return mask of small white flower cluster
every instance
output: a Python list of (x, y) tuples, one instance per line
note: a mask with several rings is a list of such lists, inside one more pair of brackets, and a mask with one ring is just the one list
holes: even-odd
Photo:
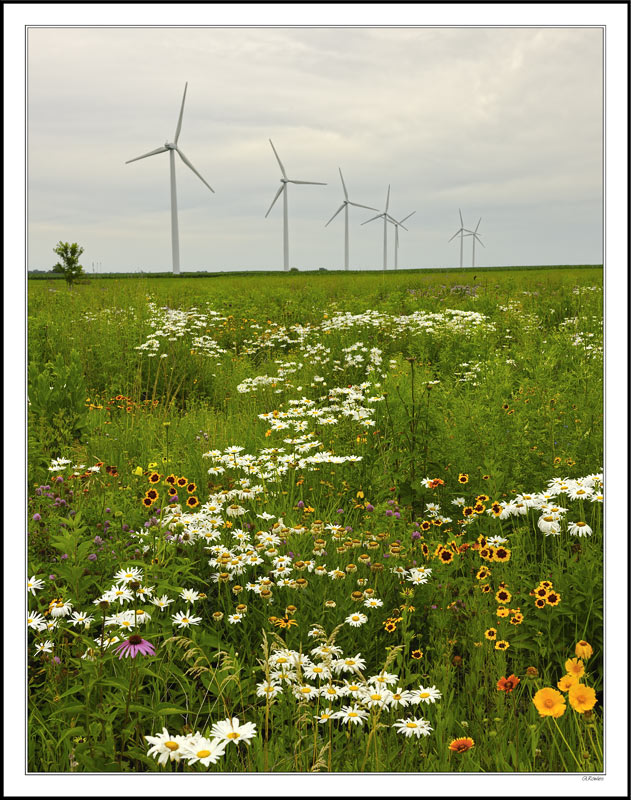
[(151, 300), (148, 304), (151, 314), (148, 325), (153, 329), (144, 342), (135, 349), (141, 352), (146, 352), (149, 357), (168, 357), (168, 352), (161, 352), (161, 341), (176, 342), (187, 336), (191, 336), (190, 347), (192, 351), (218, 360), (226, 351), (219, 346), (215, 340), (206, 335), (206, 331), (219, 323), (225, 322), (227, 318), (208, 308), (205, 312), (201, 312), (195, 307), (187, 310), (173, 309), (167, 307), (159, 308)]
[[(327, 708), (314, 716), (321, 723), (338, 720), (344, 725), (362, 725), (369, 717), (370, 709), (380, 709), (389, 712), (420, 704), (433, 704), (443, 696), (435, 686), (406, 689), (399, 686), (399, 676), (384, 670), (367, 678), (362, 675), (367, 663), (360, 653), (346, 657), (338, 646), (327, 643), (323, 629), (318, 625), (314, 625), (308, 635), (323, 639), (324, 643), (313, 648), (310, 652), (313, 659), (301, 652), (288, 649), (277, 649), (272, 652), (265, 667), (270, 678), (257, 685), (257, 695), (272, 703), (283, 693), (291, 694), (299, 702), (315, 701), (322, 697), (327, 703)], [(392, 725), (397, 731), (407, 736), (429, 735), (432, 728), (427, 720), (410, 718), (399, 720)], [(332, 703), (350, 699), (350, 705), (342, 705), (339, 710), (333, 710)]]

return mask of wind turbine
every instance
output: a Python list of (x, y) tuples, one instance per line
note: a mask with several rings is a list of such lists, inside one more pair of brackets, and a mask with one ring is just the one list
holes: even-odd
[(388, 187), (385, 208), (383, 212), (371, 218), (363, 223), (361, 224), (363, 225), (380, 218), (383, 218), (384, 222), (384, 232), (383, 255), (383, 270), (387, 270), (387, 222), (394, 224), (398, 222), (392, 218), (388, 213), (390, 190), (390, 184)]
[(345, 270), (349, 270), (349, 241), (348, 218), (348, 207), (349, 205), (370, 210), (378, 210), (378, 209), (353, 202), (349, 200), (346, 186), (343, 177), (341, 169), (338, 166), (345, 198), (342, 204), (325, 225), (325, 228), (343, 209), (345, 213)]
[(173, 274), (180, 274), (179, 245), (175, 167), (175, 160), (174, 155), (176, 151), (184, 163), (191, 169), (210, 191), (214, 193), (212, 188), (190, 162), (178, 146), (178, 141), (181, 129), (187, 86), (186, 82), (179, 116), (173, 142), (167, 142), (162, 146), (145, 154), (125, 162), (127, 164), (151, 156), (168, 151), (170, 163), (171, 218)]
[(460, 218), (461, 228), (447, 241), (450, 242), (457, 236), (460, 235), (460, 269), (463, 265), (463, 237), (465, 234), (465, 230), (461, 212), (458, 208)]
[(288, 179), (285, 169), (270, 138), (270, 143), (280, 167), (282, 175), (280, 179), (281, 185), (276, 194), (265, 216), (266, 219), (281, 193), (283, 194), (283, 242), (284, 264), (284, 271), (289, 271), (289, 253), (288, 230), (288, 202), (287, 197), (288, 193), (287, 188), (287, 183), (317, 185), (327, 185), (326, 183)]
[(478, 222), (474, 231), (469, 231), (464, 235), (468, 236), (472, 236), (472, 268), (475, 267), (475, 243), (477, 239), (480, 244), (484, 247), (479, 234), (477, 232), (481, 221), (481, 217)]
[(402, 223), (408, 219), (417, 212), (413, 211), (400, 221), (399, 222), (395, 221), (393, 223), (395, 226), (395, 243), (394, 250), (395, 254), (394, 269), (397, 270), (398, 268), (398, 258), (399, 236), (398, 231), (399, 227), (403, 227), (405, 231), (407, 229)]

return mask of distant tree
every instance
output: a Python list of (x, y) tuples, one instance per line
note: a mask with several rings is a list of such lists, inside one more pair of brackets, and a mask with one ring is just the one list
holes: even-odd
[(53, 272), (62, 274), (70, 288), (75, 280), (84, 273), (83, 267), (79, 263), (79, 259), (85, 248), (79, 246), (78, 244), (59, 241), (53, 251), (62, 259), (53, 268)]

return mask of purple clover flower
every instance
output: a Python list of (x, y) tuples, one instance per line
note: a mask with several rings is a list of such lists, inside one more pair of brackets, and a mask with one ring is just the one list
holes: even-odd
[(32, 518), (33, 521), (38, 522), (41, 520), (41, 516), (39, 513), (35, 513)]
[(97, 555), (94, 553), (90, 554), (87, 557), (89, 561), (96, 561), (97, 559)]

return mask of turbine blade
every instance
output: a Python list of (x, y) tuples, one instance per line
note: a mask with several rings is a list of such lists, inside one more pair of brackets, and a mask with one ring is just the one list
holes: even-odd
[(462, 210), (458, 209), (461, 223), (461, 229), (465, 228), (464, 227), (463, 219), (462, 216), (461, 211)]
[(350, 201), (347, 201), (349, 205), (361, 208), (365, 208), (365, 209), (378, 211), (378, 209), (376, 208), (367, 206)]
[(478, 229), (481, 221), (481, 218), (480, 218), (477, 225), (476, 226), (475, 231), (476, 233)]
[(271, 210), (281, 193), (285, 190), (286, 186), (287, 185), (283, 183), (278, 190), (265, 216), (266, 219)]
[(165, 152), (169, 149), (164, 146), (156, 149), (135, 158), (125, 162), (126, 164), (157, 154)]
[(299, 184), (318, 185), (327, 185), (326, 183), (309, 181), (293, 180), (287, 179), (289, 183)]
[(338, 167), (338, 171), (339, 170), (345, 198), (348, 202), (348, 195), (346, 186), (343, 177), (342, 173), (341, 168)]
[(198, 177), (210, 190), (210, 191), (214, 193), (214, 190), (194, 167), (191, 162), (190, 162), (179, 148), (176, 148), (176, 150), (183, 161)]
[(401, 220), (401, 223), (405, 221), (415, 214), (417, 212), (415, 211), (414, 211)]
[(448, 241), (448, 243), (450, 242), (464, 230), (462, 228), (456, 232)]
[(390, 185), (388, 186), (386, 202), (385, 211), (386, 213), (388, 210), (389, 205), (390, 189)]
[(363, 224), (361, 225), (367, 224), (367, 223), (382, 217), (385, 215), (382, 213), (380, 214), (379, 214), (360, 224)]
[(403, 224), (392, 217), (392, 216), (386, 213), (385, 216), (387, 220), (389, 222), (397, 227), (399, 226), (405, 228), (403, 229), (408, 230), (402, 225)]
[(344, 208), (346, 204), (347, 203), (342, 203), (342, 204), (334, 214), (325, 225), (325, 228)]
[(183, 114), (187, 88), (187, 82), (185, 86), (182, 102), (179, 116), (177, 125), (174, 139), (174, 143), (177, 145), (181, 129)]
[(286, 174), (285, 169), (282, 163), (272, 142), (271, 139), (269, 140), (275, 155), (280, 167), (283, 177), (286, 178)]
[(480, 236), (476, 236), (476, 238), (478, 242), (481, 246), (485, 247), (483, 243), (479, 237)]

